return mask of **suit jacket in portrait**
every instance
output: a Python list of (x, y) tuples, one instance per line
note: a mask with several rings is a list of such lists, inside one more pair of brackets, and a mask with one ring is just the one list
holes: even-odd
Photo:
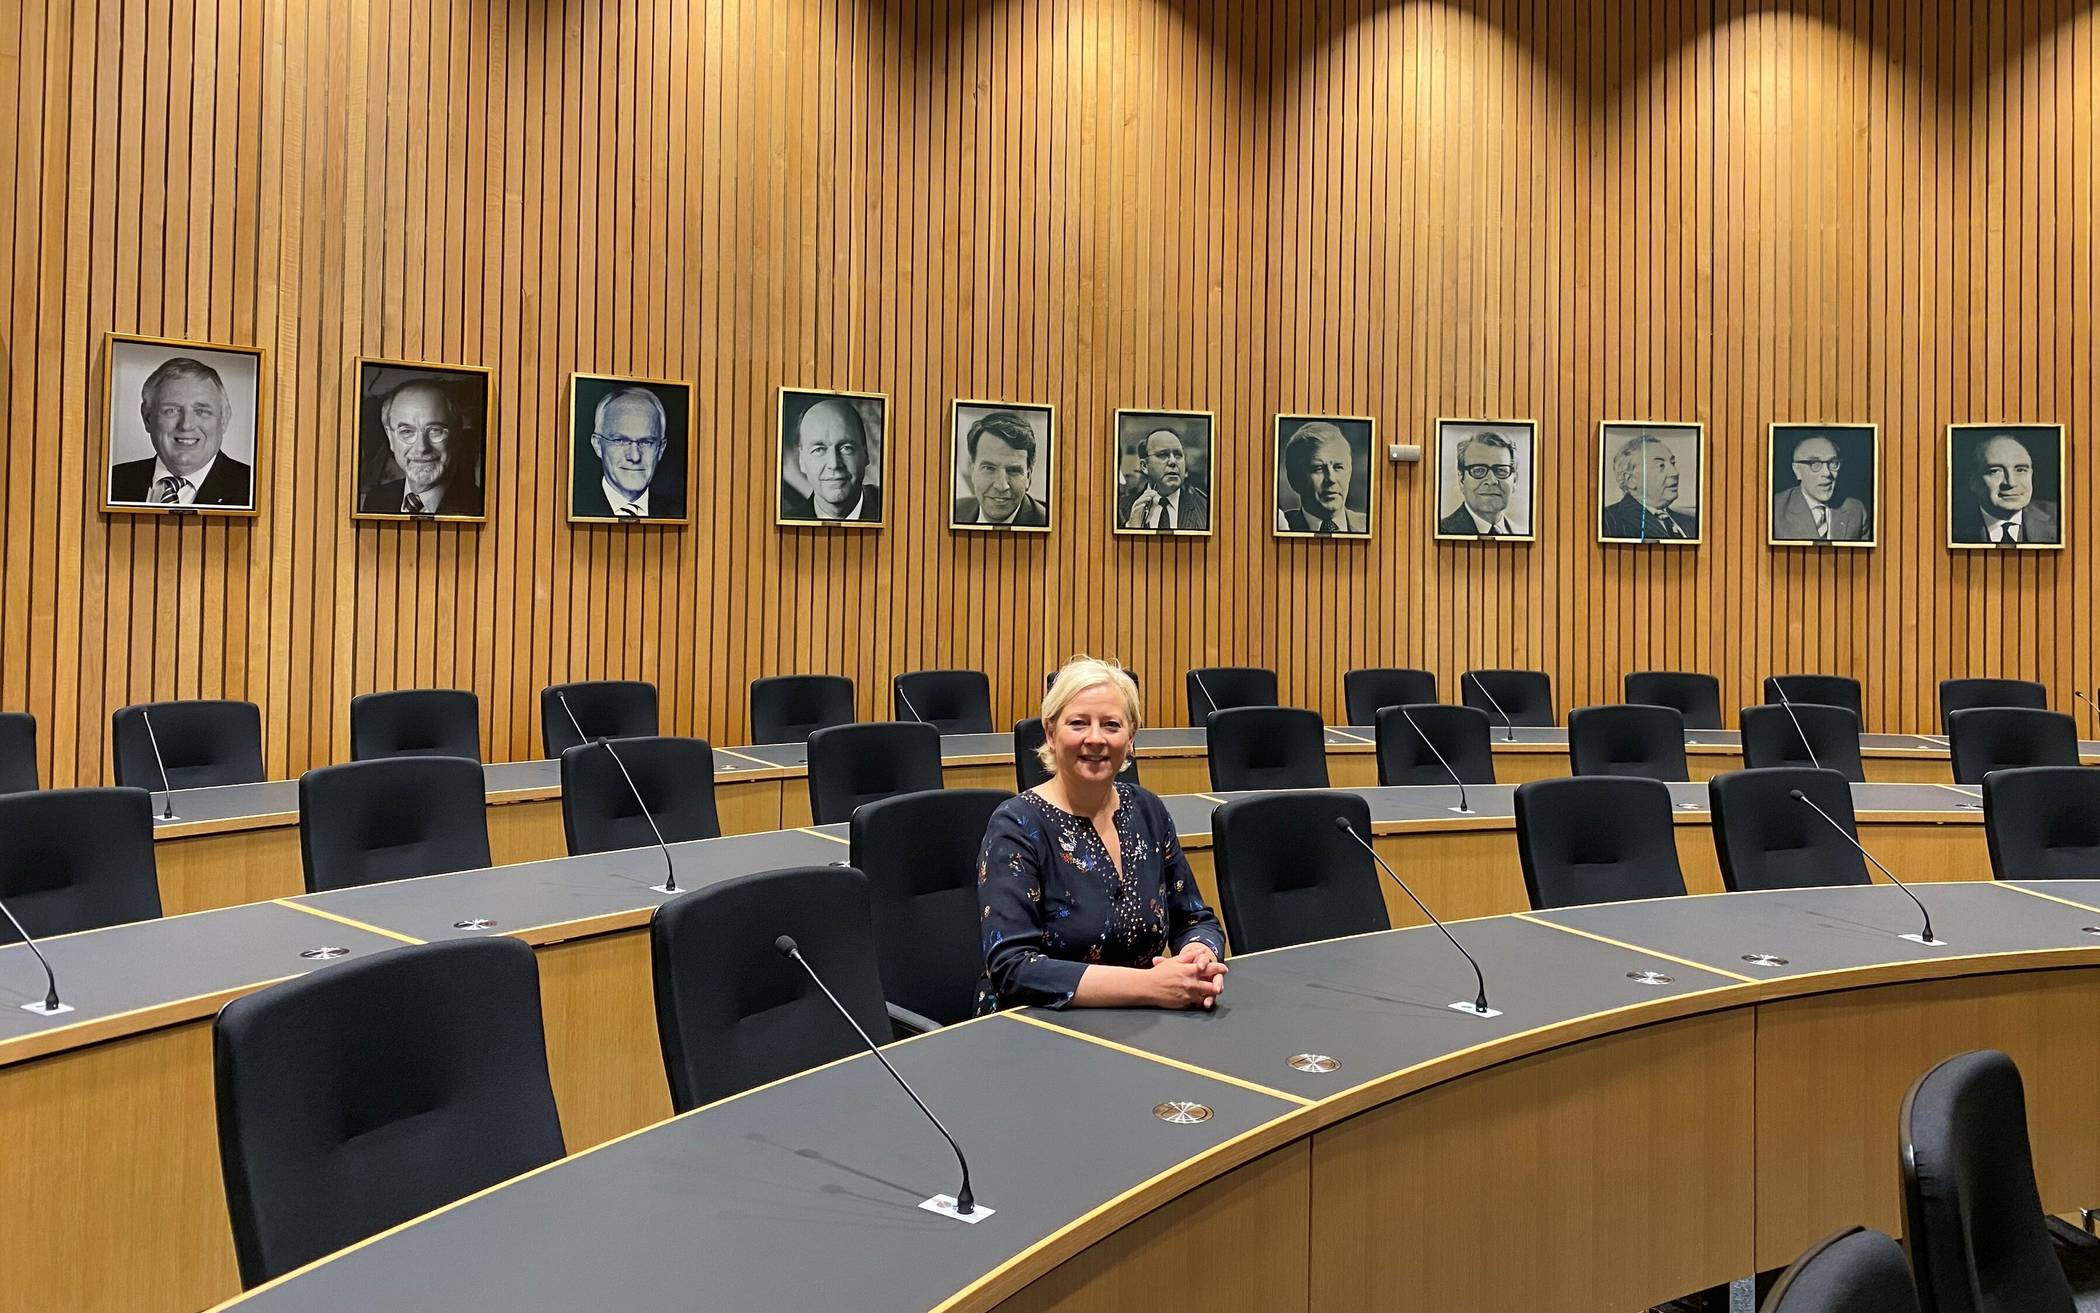
[[(1489, 535), (1482, 534), (1466, 506), (1462, 504), (1450, 514), (1442, 518), (1438, 523), (1437, 529), (1440, 534), (1451, 536), (1469, 536), (1484, 537)], [(1507, 511), (1502, 518), (1507, 519)]]
[[(1773, 501), (1771, 537), (1776, 540), (1795, 541), (1819, 541), (1809, 499), (1797, 484), (1776, 496)], [(1868, 513), (1860, 499), (1848, 497), (1829, 509), (1829, 540), (1862, 541), (1871, 537)]]
[(851, 520), (835, 521), (820, 517), (817, 513), (811, 496), (799, 492), (790, 484), (783, 483), (781, 487), (778, 519), (785, 521), (803, 521), (820, 524), (841, 522), (850, 523), (879, 521), (882, 515), (881, 486), (864, 484), (859, 515)]
[(1624, 496), (1605, 507), (1601, 517), (1601, 533), (1604, 538), (1643, 541), (1684, 541), (1698, 538), (1699, 532), (1696, 515), (1673, 509), (1668, 513), (1683, 533), (1681, 537), (1665, 533), (1654, 512), (1647, 511), (1633, 496)]
[[(2022, 514), (2022, 536), (2018, 541), (2040, 544), (2054, 545), (2060, 542), (2060, 528), (2057, 503), (2032, 499)], [(1966, 500), (1956, 508), (1951, 539), (1957, 543), (1995, 545), (1985, 515), (1978, 503)]]
[[(1185, 482), (1180, 494), (1179, 518), (1175, 526), (1176, 531), (1208, 530), (1209, 526), (1209, 505), (1207, 496), (1202, 489)], [(1131, 510), (1146, 485), (1141, 479), (1136, 485), (1124, 488), (1118, 495), (1115, 528), (1126, 528)]]
[[(579, 471), (579, 481), (588, 480), (573, 491), (571, 517), (582, 519), (621, 519), (615, 515), (605, 494), (602, 469), (594, 465), (590, 471)], [(684, 490), (676, 478), (659, 478), (651, 482), (648, 492), (650, 510), (645, 519), (684, 519)]]
[[(483, 490), (465, 473), (449, 482), (440, 505), (426, 510), (426, 515), (478, 517), (483, 514)], [(367, 492), (358, 504), (361, 514), (399, 515), (406, 492), (405, 478), (380, 483)]]
[[(251, 467), (227, 455), (222, 451), (206, 480), (196, 489), (193, 506), (253, 507), (253, 481)], [(155, 505), (159, 502), (151, 483), (155, 457), (119, 463), (111, 468), (110, 501), (114, 503)]]
[(955, 500), (952, 523), (959, 525), (977, 525), (981, 527), (1020, 527), (1047, 528), (1051, 524), (1046, 503), (1031, 497), (1026, 497), (1011, 520), (1000, 524), (980, 525), (978, 519), (980, 511), (978, 499), (969, 496)]
[[(1296, 533), (1317, 533), (1317, 522), (1301, 508), (1282, 511), (1283, 531)], [(1369, 534), (1368, 514), (1345, 509), (1337, 516), (1338, 532), (1342, 534)]]

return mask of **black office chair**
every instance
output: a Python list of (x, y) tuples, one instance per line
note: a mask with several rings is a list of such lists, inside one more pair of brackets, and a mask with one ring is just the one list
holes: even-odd
[(897, 675), (893, 690), (896, 718), (901, 721), (921, 721), (933, 725), (942, 734), (994, 733), (988, 677), (977, 670), (924, 670)]
[[(1053, 686), (1058, 672), (1057, 668), (1046, 672), (1044, 680), (1044, 687), (1045, 693)], [(1125, 667), (1123, 672), (1130, 677), (1134, 686), (1142, 688), (1142, 682), (1137, 673)]]
[(2048, 710), (2048, 694), (2045, 685), (2033, 681), (1993, 678), (1942, 679), (1939, 685), (1939, 702), (1943, 732), (1951, 732), (1947, 727), (1953, 712), (1974, 708), (2001, 707)]
[(1434, 704), (1438, 701), (1437, 681), (1433, 672), (1408, 668), (1364, 668), (1346, 671), (1344, 675), (1345, 712), (1348, 725), (1364, 726), (1374, 724), (1380, 709), (1388, 706)]
[[(159, 702), (127, 706), (115, 712), (112, 721), (113, 764), (116, 785), (150, 790), (198, 788), (258, 782), (263, 779), (260, 709), (252, 702), (221, 700)], [(157, 740), (159, 762), (153, 751)], [(166, 765), (165, 783), (160, 770)]]
[(1321, 789), (1234, 800), (1213, 812), (1213, 844), (1222, 915), (1235, 953), (1246, 953), (1391, 928), (1372, 855), (1335, 825), (1336, 817), (1344, 817), (1367, 842), (1371, 835), (1368, 803), (1358, 795)]
[(1977, 707), (1949, 713), (1946, 724), (1955, 783), (1972, 785), (1981, 783), (1989, 773), (1999, 769), (2048, 766), (2079, 766), (2076, 720), (2064, 713), (2017, 707)]
[(814, 824), (845, 823), (860, 804), (900, 794), (942, 788), (940, 733), (933, 725), (913, 722), (865, 722), (819, 729), (810, 735), (807, 747), (807, 780)]
[[(1450, 784), (1452, 771), (1466, 784), (1494, 784), (1495, 772), (1491, 743), (1491, 723), (1487, 714), (1471, 707), (1435, 703), (1382, 707), (1375, 717), (1374, 740), (1380, 786)], [(1438, 760), (1438, 752), (1450, 766), (1449, 773)]]
[[(1025, 791), (1047, 781), (1052, 775), (1043, 767), (1036, 753), (1046, 740), (1041, 717), (1029, 717), (1015, 723), (1014, 744), (1017, 787), (1019, 791)], [(1141, 783), (1138, 755), (1133, 750), (1116, 778), (1134, 784)]]
[(1266, 706), (1234, 707), (1211, 713), (1207, 723), (1207, 756), (1213, 791), (1314, 788), (1325, 789), (1329, 784), (1323, 723), (1318, 713), (1307, 709)]
[(0, 794), (31, 791), (39, 788), (35, 717), (29, 713), (9, 712), (0, 714)]
[(299, 777), (300, 843), (306, 890), (311, 893), (491, 866), (485, 780), (479, 762), (459, 757), (395, 757), (314, 768)]
[(1925, 1313), (2074, 1313), (2074, 1298), (2054, 1254), (2034, 1175), (2021, 1078), (2013, 1061), (2005, 1053), (1985, 1050), (1953, 1056), (1926, 1073), (1910, 1090), (1901, 1108), (1899, 1137), (1906, 1238)]
[(1685, 723), (1680, 711), (1664, 705), (1624, 705), (1578, 708), (1568, 718), (1569, 753), (1573, 775), (1637, 776), (1666, 782), (1689, 780), (1684, 737)]
[(1708, 674), (1680, 672), (1637, 672), (1626, 675), (1623, 682), (1625, 703), (1671, 707), (1681, 712), (1685, 729), (1718, 729), (1722, 727), (1718, 678)]
[(682, 1112), (860, 1051), (863, 1043), (801, 967), (775, 950), (775, 938), (787, 934), (865, 1033), (879, 1044), (890, 1034), (891, 1020), (883, 998), (866, 876), (853, 868), (822, 866), (769, 871), (730, 878), (672, 898), (657, 909), (650, 926), (657, 1023), (674, 1109)]
[[(617, 740), (568, 748), (561, 756), (562, 806), (566, 846), (572, 855), (655, 846), (659, 830), (665, 843), (718, 838), (721, 832), (716, 802), (712, 747), (704, 739), (666, 736)], [(645, 817), (636, 798), (637, 791), (649, 810)]]
[(1863, 704), (1861, 683), (1855, 678), (1832, 675), (1792, 673), (1770, 676), (1759, 686), (1765, 704), (1778, 704), (1781, 700), (1773, 685), (1776, 680), (1784, 690), (1786, 698), (1795, 704), (1811, 704), (1845, 707), (1863, 725)]
[(1557, 723), (1550, 676), (1542, 671), (1519, 669), (1484, 669), (1465, 671), (1460, 680), (1461, 704), (1488, 712), (1494, 723), (1501, 725), (1506, 714), (1509, 724), (1520, 726), (1552, 726)]
[(1202, 727), (1211, 711), (1242, 707), (1278, 705), (1278, 683), (1275, 671), (1266, 667), (1196, 667), (1185, 674), (1185, 693), (1189, 724)]
[(481, 761), (478, 697), (472, 691), (419, 689), (369, 693), (354, 696), (350, 704), (351, 758), (353, 762), (403, 756), (446, 756)]
[(856, 718), (854, 684), (850, 678), (831, 675), (782, 675), (752, 680), (749, 692), (753, 744), (804, 742), (812, 731), (832, 726), (853, 723)]
[(1856, 837), (1856, 823), (1849, 783), (1835, 771), (1800, 768), (1769, 768), (1721, 773), (1708, 782), (1712, 824), (1723, 884), (1731, 892), (1868, 884), (1870, 878), (1862, 855), (1808, 805), (1790, 797), (1798, 789), (1848, 834)]
[(883, 996), (889, 1003), (943, 1026), (966, 1019), (975, 1012), (976, 986), (985, 969), (977, 892), (979, 854), (994, 810), (1015, 795), (1005, 790), (978, 788), (920, 792), (874, 801), (854, 810), (850, 828), (850, 863), (867, 877)]
[[(0, 898), (36, 939), (157, 918), (162, 914), (153, 846), (151, 804), (147, 792), (128, 788), (77, 788), (0, 795)], [(0, 944), (20, 942), (13, 926), (0, 917)]]
[(1819, 704), (1797, 703), (1791, 708), (1775, 704), (1741, 708), (1739, 725), (1745, 765), (1749, 768), (1802, 767), (1835, 770), (1852, 784), (1865, 782), (1858, 716), (1848, 708)]
[(1919, 1299), (1903, 1247), (1879, 1231), (1854, 1226), (1813, 1244), (1778, 1278), (1761, 1307), (1761, 1313), (1920, 1313)]
[(1535, 780), (1518, 785), (1514, 797), (1517, 845), (1532, 910), (1685, 895), (1686, 891), (1675, 841), (1670, 791), (1664, 783), (1648, 777), (1592, 775)]
[(1995, 878), (2002, 880), (2074, 878), (2100, 878), (2100, 770), (2079, 766), (2008, 768), (1987, 773), (1981, 782), (1987, 842)]
[(601, 680), (552, 685), (542, 688), (540, 702), (543, 749), (547, 757), (558, 758), (568, 749), (588, 739), (656, 736), (659, 732), (658, 692), (654, 684), (645, 681)]
[(489, 936), (406, 947), (326, 966), (227, 1004), (214, 1023), (214, 1060), (220, 1157), (242, 1284), (254, 1286), (421, 1214), (563, 1157), (564, 1143), (548, 1070), (536, 954), (521, 940)]

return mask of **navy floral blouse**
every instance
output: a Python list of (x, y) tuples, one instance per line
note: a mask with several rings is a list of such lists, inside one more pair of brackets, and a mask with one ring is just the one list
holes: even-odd
[(978, 881), (986, 973), (979, 986), (977, 1009), (980, 1014), (1003, 1007), (1069, 1004), (1088, 964), (1149, 968), (1155, 956), (1173, 955), (1191, 942), (1201, 942), (1223, 958), (1223, 936), (1217, 919), (1202, 900), (1165, 807), (1155, 795), (1134, 784), (1117, 781), (1118, 804), (1113, 820), (1120, 842), (1124, 870), (1120, 876), (1091, 820), (1061, 810), (1033, 792), (1024, 792), (995, 810), (981, 848)]

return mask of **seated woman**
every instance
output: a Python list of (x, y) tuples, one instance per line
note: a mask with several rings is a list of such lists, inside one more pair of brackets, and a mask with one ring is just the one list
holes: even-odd
[(1223, 930), (1203, 902), (1165, 807), (1154, 794), (1116, 778), (1132, 749), (1140, 715), (1135, 682), (1116, 664), (1079, 656), (1061, 668), (1041, 703), (1046, 740), (1039, 754), (1052, 779), (1002, 804), (992, 816), (981, 850), (978, 881), (987, 974), (979, 985), (978, 1012), (1025, 1005), (1211, 1007), (1223, 987)]

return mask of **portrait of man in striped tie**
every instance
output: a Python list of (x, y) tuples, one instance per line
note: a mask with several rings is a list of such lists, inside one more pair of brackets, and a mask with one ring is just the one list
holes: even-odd
[(1437, 521), (1435, 535), (1437, 539), (1520, 543), (1535, 541), (1534, 491), (1537, 486), (1535, 463), (1537, 422), (1526, 419), (1480, 420), (1439, 418), (1435, 462)]
[(1874, 546), (1878, 483), (1878, 428), (1870, 424), (1773, 424), (1770, 428), (1770, 516), (1768, 541), (1774, 545)]
[(1699, 514), (1703, 500), (1704, 426), (1699, 424), (1604, 421), (1599, 425), (1599, 541), (1689, 546), (1702, 542)]
[(577, 374), (570, 380), (569, 515), (570, 522), (628, 524), (687, 523), (690, 385), (680, 381)]
[(113, 335), (107, 341), (109, 441), (105, 509), (171, 513), (197, 512), (251, 514), (255, 510), (253, 462), (259, 411), (260, 351)]
[(1211, 412), (1125, 409), (1115, 412), (1113, 433), (1115, 449), (1112, 465), (1115, 534), (1170, 536), (1209, 536), (1215, 421)]
[(353, 518), (481, 520), (485, 518), (484, 456), (490, 407), (490, 372), (478, 367), (364, 359), (359, 361), (359, 409), (356, 487), (359, 491)]

